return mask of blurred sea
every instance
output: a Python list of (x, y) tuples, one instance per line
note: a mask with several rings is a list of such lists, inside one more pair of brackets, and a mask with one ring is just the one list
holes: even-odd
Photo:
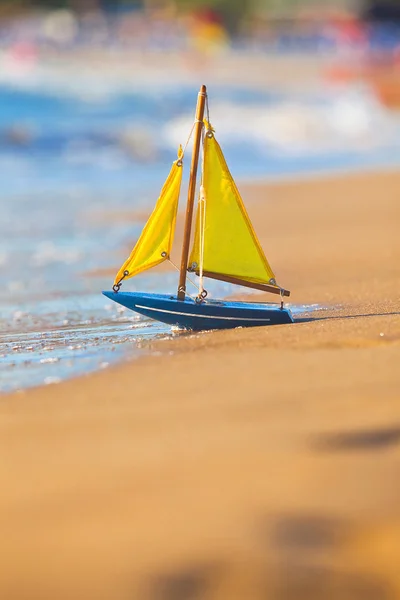
[[(108, 275), (122, 263), (153, 206), (180, 143), (184, 144), (192, 123), (197, 90), (191, 87), (124, 89), (109, 92), (91, 90), (83, 96), (75, 87), (61, 93), (57, 88), (13, 85), (3, 82), (0, 86), (0, 276), (0, 391), (16, 390), (44, 383), (53, 383), (70, 376), (98, 369), (137, 352), (147, 337), (172, 335), (168, 327), (128, 313), (101, 295), (101, 289), (110, 289), (113, 277)], [(233, 174), (240, 180), (250, 180), (316, 174), (339, 170), (391, 167), (400, 163), (400, 118), (384, 109), (367, 89), (354, 87), (340, 90), (324, 89), (317, 93), (292, 93), (252, 91), (230, 87), (213, 87), (210, 96), (211, 118)], [(149, 272), (126, 284), (126, 289), (135, 290), (175, 292), (177, 274)], [(224, 296), (230, 292), (230, 286), (215, 282), (210, 288), (214, 295)], [(294, 307), (299, 313), (307, 307)]]

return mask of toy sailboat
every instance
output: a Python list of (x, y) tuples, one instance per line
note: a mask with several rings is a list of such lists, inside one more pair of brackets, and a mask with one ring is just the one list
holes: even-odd
[[(184, 161), (184, 150), (180, 149), (156, 205), (131, 254), (116, 276), (112, 291), (103, 292), (105, 296), (138, 313), (180, 328), (195, 330), (218, 329), (292, 323), (291, 311), (283, 306), (283, 298), (291, 293), (277, 285), (275, 277), (257, 238), (241, 198), (209, 121), (206, 86), (202, 86), (199, 92), (195, 120), (192, 130), (194, 143), (190, 175), (178, 289), (176, 295), (130, 292), (120, 292), (123, 281), (157, 265), (170, 258), (174, 236)], [(204, 284), (204, 278), (210, 278), (281, 295), (281, 304), (219, 301), (208, 299)], [(202, 149), (202, 171), (192, 251), (190, 247), (197, 174), (201, 145)], [(187, 272), (195, 273), (199, 278), (198, 294), (194, 299), (186, 292)], [(207, 121), (203, 116), (207, 107)]]

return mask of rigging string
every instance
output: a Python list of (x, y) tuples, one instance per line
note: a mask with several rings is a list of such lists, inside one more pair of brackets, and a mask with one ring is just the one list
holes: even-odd
[(208, 96), (206, 93), (207, 130), (203, 122), (202, 141), (202, 174), (199, 198), (199, 220), (200, 238), (199, 259), (200, 263), (199, 268), (200, 289), (199, 291), (198, 302), (202, 302), (208, 295), (207, 290), (204, 289), (204, 277), (203, 273), (204, 263), (205, 235), (206, 205), (206, 195), (204, 185), (204, 171), (205, 161), (204, 142), (205, 136), (213, 137), (212, 128), (210, 124)]
[(193, 134), (194, 128), (196, 124), (197, 123), (201, 123), (203, 127), (204, 125), (205, 124), (201, 121), (197, 119), (195, 119), (186, 142), (183, 148), (181, 158), (183, 159), (185, 153), (189, 143)]
[[(203, 120), (195, 119), (185, 145), (183, 149), (181, 158), (182, 160), (193, 133), (196, 123), (200, 123), (202, 128), (202, 179), (200, 189), (199, 201), (200, 231), (200, 247), (199, 286), (195, 283), (187, 276), (187, 280), (198, 290), (198, 295), (194, 299), (189, 293), (188, 295), (198, 303), (200, 303), (204, 301), (208, 294), (204, 288), (203, 281), (204, 242), (205, 220), (205, 193), (203, 185), (204, 163), (204, 145), (205, 125)], [(208, 96), (206, 93), (205, 98), (206, 102), (207, 120), (209, 120), (209, 115)], [(175, 268), (179, 271), (179, 269), (170, 259), (168, 259)]]
[(204, 291), (204, 278), (203, 274), (204, 256), (205, 232), (205, 227), (206, 203), (204, 183), (204, 141), (205, 129), (203, 125), (202, 140), (202, 173), (200, 189), (199, 200), (199, 217), (200, 239), (200, 250), (199, 255), (200, 260), (199, 271), (199, 298), (202, 298)]
[(200, 243), (200, 254), (199, 277), (199, 292), (200, 298), (204, 291), (204, 278), (203, 274), (204, 254), (205, 225), (205, 192), (202, 184), (200, 188), (199, 207), (199, 211)]
[[(200, 288), (199, 287), (191, 278), (187, 276), (187, 280), (198, 290), (200, 296)], [(170, 257), (167, 258), (167, 259), (175, 269), (179, 272), (180, 272), (180, 268), (172, 261)], [(196, 298), (198, 298), (199, 296), (195, 298), (186, 291), (185, 293), (193, 300), (196, 301)]]
[[(195, 298), (186, 291), (186, 294), (197, 303), (200, 303), (204, 301), (207, 295), (207, 291), (203, 288), (203, 255), (201, 252), (200, 265), (200, 283), (199, 287), (186, 273), (187, 280), (198, 290), (198, 294)], [(196, 123), (200, 123), (202, 130), (202, 166), (203, 164), (202, 174), (203, 178), (204, 166), (204, 121), (197, 119), (195, 119), (184, 147), (182, 151), (181, 160), (183, 159), (187, 148), (193, 134)], [(201, 196), (200, 199), (200, 221), (201, 243), (201, 247), (204, 253), (204, 234), (202, 228), (202, 213)], [(179, 267), (168, 257), (169, 262), (173, 265), (176, 270), (180, 272)], [(206, 98), (207, 116), (209, 116), (208, 101), (208, 95), (206, 94)], [(201, 190), (203, 189), (201, 184)]]
[(205, 97), (206, 105), (207, 119), (207, 123), (210, 124), (209, 109), (208, 96), (207, 92)]
[(280, 309), (283, 310), (284, 306), (284, 289), (279, 286), (278, 285), (280, 292)]

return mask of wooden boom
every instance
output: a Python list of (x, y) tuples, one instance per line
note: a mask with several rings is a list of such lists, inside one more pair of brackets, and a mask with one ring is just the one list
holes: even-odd
[[(291, 292), (277, 286), (265, 284), (257, 283), (250, 282), (242, 279), (226, 275), (216, 273), (208, 271), (203, 271), (203, 275), (206, 277), (222, 281), (255, 289), (267, 292), (289, 297)], [(197, 276), (199, 274), (196, 270)]]

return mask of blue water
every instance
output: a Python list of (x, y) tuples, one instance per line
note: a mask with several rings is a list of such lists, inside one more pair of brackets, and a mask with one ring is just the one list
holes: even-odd
[[(89, 99), (72, 94), (2, 86), (0, 90), (0, 278), (0, 391), (17, 390), (28, 386), (55, 383), (67, 377), (106, 367), (123, 357), (138, 354), (141, 341), (156, 335), (171, 335), (168, 327), (125, 312), (100, 294), (101, 289), (110, 289), (113, 277), (107, 272), (120, 266), (138, 235), (168, 172), (178, 141), (184, 142), (192, 119), (197, 90), (190, 88), (113, 93)], [(357, 131), (352, 130), (351, 101), (323, 92), (317, 95), (286, 96), (276, 92), (259, 92), (227, 87), (213, 89), (210, 110), (215, 105), (221, 124), (219, 137), (232, 172), (239, 179), (264, 178), (330, 170), (397, 165), (400, 161), (400, 127), (397, 117), (387, 114), (360, 93), (353, 100), (364, 116)], [(127, 283), (127, 289), (174, 293), (177, 281), (176, 273), (160, 274), (151, 272)], [(312, 118), (315, 106), (320, 112), (320, 120), (329, 119), (331, 106), (336, 112), (336, 129), (326, 122), (322, 123), (332, 135), (321, 135)], [(213, 295), (224, 296), (231, 291), (230, 285), (214, 282), (209, 286)], [(298, 121), (308, 120), (311, 128), (311, 144), (308, 132), (298, 131)], [(283, 120), (272, 135), (263, 115), (270, 115), (272, 125)], [(236, 118), (236, 113), (245, 115), (242, 124)]]

